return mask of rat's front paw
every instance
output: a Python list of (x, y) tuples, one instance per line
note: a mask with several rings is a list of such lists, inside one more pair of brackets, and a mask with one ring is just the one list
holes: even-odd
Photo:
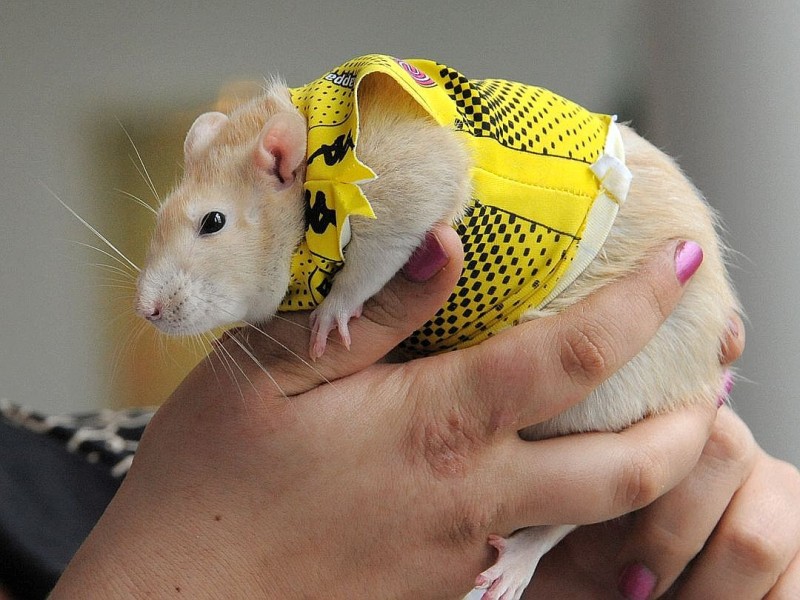
[(310, 316), (311, 336), (309, 353), (311, 358), (315, 360), (323, 355), (326, 347), (328, 335), (332, 330), (337, 329), (344, 345), (349, 350), (351, 342), (348, 323), (351, 318), (359, 318), (362, 313), (363, 305), (359, 305), (350, 310), (343, 308), (338, 309), (334, 307), (328, 308), (329, 302), (324, 302), (315, 309)]

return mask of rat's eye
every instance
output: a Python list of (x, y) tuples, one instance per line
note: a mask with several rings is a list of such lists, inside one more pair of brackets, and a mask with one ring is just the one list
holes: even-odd
[(215, 233), (221, 230), (225, 226), (226, 218), (223, 213), (217, 211), (213, 211), (208, 213), (202, 218), (199, 231), (199, 235), (207, 235)]

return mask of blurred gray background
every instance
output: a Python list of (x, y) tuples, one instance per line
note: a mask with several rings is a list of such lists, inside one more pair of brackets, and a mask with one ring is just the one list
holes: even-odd
[[(0, 333), (0, 397), (48, 412), (85, 410), (120, 403), (113, 381), (127, 357), (118, 347), (131, 343), (108, 333), (108, 289), (90, 263), (98, 259), (68, 240), (92, 242), (91, 235), (55, 202), (45, 185), (103, 231), (131, 231), (141, 237), (139, 225), (127, 227), (128, 203), (113, 189), (126, 186), (134, 166), (121, 171), (118, 144), (122, 124), (144, 145), (143, 160), (158, 169), (158, 135), (146, 140), (149, 129), (157, 128), (179, 148), (182, 133), (172, 134), (172, 123), (188, 121), (215, 101), (220, 90), (239, 80), (256, 80), (277, 71), (292, 85), (303, 84), (351, 56), (368, 52), (436, 58), (475, 78), (497, 76), (543, 85), (598, 111), (617, 113), (674, 156), (723, 215), (729, 243), (739, 252), (733, 274), (748, 316), (748, 342), (732, 401), (770, 452), (799, 464), (797, 371), (800, 325), (797, 308), (800, 205), (798, 111), (800, 104), (800, 13), (795, 2), (752, 3), (747, 1), (597, 2), (370, 2), (328, 3), (231, 0), (215, 7), (196, 2), (21, 2), (0, 1)], [(151, 352), (146, 359), (169, 370), (163, 353)], [(142, 376), (133, 389), (147, 388), (147, 376)], [(167, 171), (178, 174), (178, 165), (168, 164)]]

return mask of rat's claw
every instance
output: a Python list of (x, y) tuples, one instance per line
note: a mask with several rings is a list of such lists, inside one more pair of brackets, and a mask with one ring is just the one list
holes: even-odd
[(310, 357), (315, 360), (323, 354), (326, 347), (328, 334), (334, 329), (338, 329), (343, 344), (349, 351), (351, 344), (351, 338), (348, 325), (350, 319), (360, 317), (362, 313), (362, 304), (350, 309), (345, 309), (338, 311), (328, 309), (327, 304), (323, 303), (313, 311), (310, 318), (311, 333)]
[(351, 341), (348, 324), (351, 319), (357, 319), (361, 317), (363, 310), (363, 304), (359, 304), (349, 311), (345, 311), (337, 317), (337, 326), (343, 343), (348, 350), (350, 349)]
[(309, 352), (310, 358), (315, 361), (324, 354), (325, 349), (327, 344), (327, 339), (324, 335), (323, 337), (316, 337), (312, 338), (312, 340)]
[(499, 551), (495, 564), (476, 577), (475, 588), (484, 592), (480, 600), (519, 600), (528, 584), (542, 555), (563, 537), (565, 526), (526, 528), (506, 538), (496, 535), (489, 535), (488, 543)]
[(342, 341), (345, 347), (349, 350), (351, 345), (351, 339), (349, 331), (348, 324), (349, 319), (345, 318), (340, 318), (342, 319), (337, 320), (337, 327)]
[[(513, 589), (513, 583), (505, 581), (505, 570), (502, 563), (499, 559), (493, 566), (482, 573), (476, 579), (474, 588), (486, 590), (480, 600), (503, 600), (517, 597)], [(488, 540), (489, 544), (495, 547), (498, 551), (501, 559), (507, 550), (508, 544), (506, 539), (496, 535), (490, 535)]]
[(333, 320), (315, 310), (310, 316), (311, 334), (309, 353), (311, 359), (314, 360), (322, 356), (326, 348), (328, 334), (334, 329)]

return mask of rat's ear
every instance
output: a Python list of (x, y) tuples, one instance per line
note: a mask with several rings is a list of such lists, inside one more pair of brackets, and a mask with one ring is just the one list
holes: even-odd
[(186, 137), (184, 144), (184, 152), (185, 162), (188, 164), (202, 152), (213, 140), (218, 134), (221, 129), (227, 122), (228, 118), (225, 114), (218, 112), (208, 112), (199, 116), (192, 125)]
[(253, 156), (255, 166), (275, 178), (277, 187), (284, 188), (291, 186), (295, 181), (298, 169), (302, 166), (306, 158), (307, 128), (305, 120), (297, 113), (282, 111), (269, 118), (259, 135)]

